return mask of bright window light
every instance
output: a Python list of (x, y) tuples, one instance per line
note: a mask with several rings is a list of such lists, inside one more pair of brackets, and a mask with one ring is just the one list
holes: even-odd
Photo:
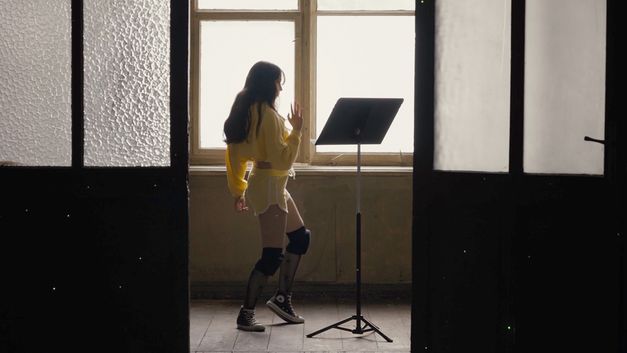
[(203, 10), (207, 9), (216, 10), (296, 10), (298, 7), (298, 0), (262, 0), (264, 1), (256, 0), (198, 0), (198, 8)]
[(286, 80), (277, 102), (277, 107), (280, 114), (286, 118), (291, 103), (294, 99), (294, 70), (295, 54), (294, 43), (295, 35), (293, 22), (285, 21), (202, 21), (200, 32), (200, 81), (199, 104), (200, 148), (225, 148), (223, 132), (223, 124), (229, 113), (236, 94), (243, 88), (247, 73), (254, 63), (261, 60), (271, 62), (277, 65), (284, 71)]
[(318, 0), (318, 10), (413, 10), (415, 9), (415, 0), (335, 0)]
[[(404, 98), (404, 101), (381, 145), (363, 145), (362, 152), (413, 152), (414, 80), (414, 51), (415, 43), (414, 16), (319, 16), (317, 24), (318, 29), (317, 44), (317, 88), (316, 123), (317, 135), (321, 132), (335, 104), (340, 97)], [(317, 152), (356, 152), (356, 146), (345, 145), (343, 146), (317, 146)]]

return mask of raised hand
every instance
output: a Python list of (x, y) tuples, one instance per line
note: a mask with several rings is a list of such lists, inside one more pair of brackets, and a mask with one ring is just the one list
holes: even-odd
[(295, 107), (291, 103), (290, 108), (291, 112), (288, 116), (288, 121), (292, 126), (294, 130), (300, 131), (302, 128), (303, 123), (302, 112), (299, 104), (297, 103), (296, 102)]

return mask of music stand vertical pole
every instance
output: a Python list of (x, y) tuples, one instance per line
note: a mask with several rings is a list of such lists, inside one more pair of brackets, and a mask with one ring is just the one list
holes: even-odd
[(361, 332), (361, 317), (362, 319), (361, 310), (361, 215), (360, 210), (361, 198), (360, 194), (361, 186), (361, 143), (358, 141), (357, 148), (357, 194), (356, 217), (356, 289), (356, 329)]

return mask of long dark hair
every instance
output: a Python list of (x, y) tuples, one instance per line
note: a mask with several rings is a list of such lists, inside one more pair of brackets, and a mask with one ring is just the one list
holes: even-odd
[[(247, 139), (250, 130), (251, 120), (250, 109), (253, 104), (258, 103), (267, 103), (271, 108), (275, 109), (275, 101), (278, 95), (277, 87), (275, 83), (277, 79), (284, 79), (284, 72), (276, 65), (265, 61), (259, 61), (252, 66), (247, 76), (244, 88), (237, 95), (232, 106), (230, 113), (224, 124), (224, 130), (225, 140), (226, 144), (242, 142)], [(258, 104), (259, 115), (259, 119), (261, 119), (261, 112), (262, 104)], [(258, 133), (262, 120), (258, 120), (256, 132)]]

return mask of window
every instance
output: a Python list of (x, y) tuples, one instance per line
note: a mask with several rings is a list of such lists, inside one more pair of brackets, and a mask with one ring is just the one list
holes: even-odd
[[(0, 14), (0, 32), (3, 38), (0, 42), (0, 103), (3, 113), (0, 122), (0, 165), (13, 165), (71, 167), (72, 161), (72, 125), (71, 86), (72, 82), (71, 69), (71, 1), (55, 1), (53, 2), (40, 2), (35, 5), (30, 2), (3, 2)], [(37, 9), (37, 16), (33, 16), (33, 8)]]
[(285, 0), (260, 1), (248, 0), (195, 0), (192, 7), (191, 36), (191, 86), (191, 164), (222, 164), (224, 160), (223, 124), (235, 96), (243, 86), (246, 74), (255, 61), (264, 60), (277, 63), (286, 73), (286, 82), (277, 103), (279, 114), (286, 116), (292, 101), (301, 103), (305, 123), (298, 163), (323, 165), (350, 165), (356, 163), (356, 146), (315, 146), (314, 142), (325, 123), (337, 99), (341, 97), (396, 97), (405, 99), (382, 145), (365, 145), (362, 149), (362, 162), (367, 165), (411, 165), (413, 148), (414, 50), (415, 41), (414, 24), (414, 0), (381, 1)]
[[(48, 167), (165, 167), (171, 166), (170, 104), (171, 100), (170, 77), (171, 6), (169, 1), (156, 0), (139, 2), (111, 1), (87, 1), (80, 6), (81, 20), (76, 22), (77, 7), (73, 0), (57, 1), (12, 2), (0, 12), (0, 29), (3, 39), (0, 43), (0, 106), (4, 114), (0, 122), (0, 165)], [(77, 38), (82, 41), (82, 48), (76, 49)], [(74, 32), (79, 27), (81, 36)], [(82, 106), (75, 105), (82, 99)], [(82, 54), (82, 60), (75, 60)]]
[(437, 2), (435, 16), (436, 26), (435, 49), (435, 89), (434, 166), (435, 170), (454, 171), (480, 171), (500, 173), (509, 171), (510, 90), (511, 32), (511, 1), (493, 0), (482, 0), (478, 2), (460, 2), (456, 0), (442, 0)]
[(547, 2), (531, 0), (526, 3), (525, 75), (524, 130), (524, 172), (532, 174), (550, 173), (563, 174), (604, 175), (604, 146), (583, 140), (585, 135), (602, 139), (605, 135), (606, 15), (606, 1), (555, 1)]

